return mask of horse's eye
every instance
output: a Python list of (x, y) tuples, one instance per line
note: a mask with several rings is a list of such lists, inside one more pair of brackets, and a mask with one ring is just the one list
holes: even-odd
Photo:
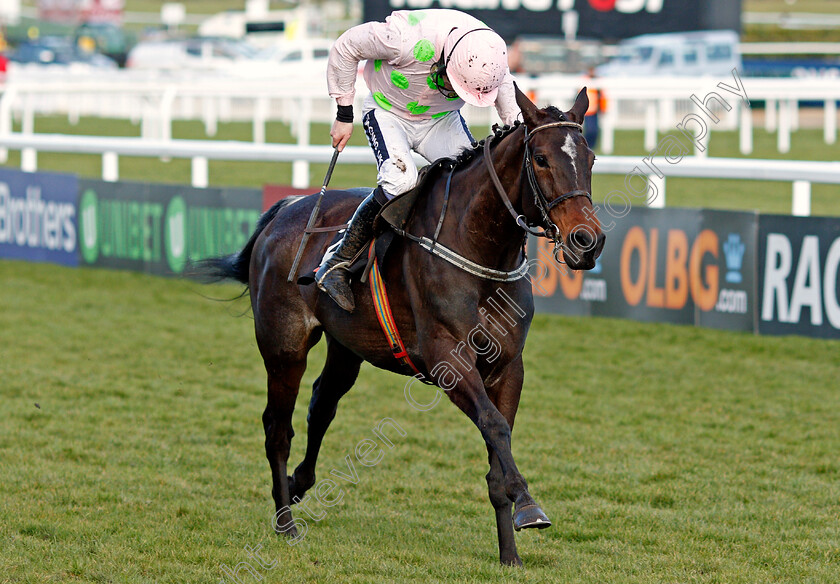
[(547, 167), (549, 166), (547, 158), (543, 155), (535, 155), (534, 160), (537, 165), (541, 167)]

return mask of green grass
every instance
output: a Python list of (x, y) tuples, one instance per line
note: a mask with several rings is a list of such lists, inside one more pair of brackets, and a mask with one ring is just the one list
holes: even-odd
[(835, 14), (840, 12), (837, 1), (831, 0), (786, 0), (744, 0), (742, 9), (746, 12), (795, 12), (829, 14)]
[[(787, 214), (791, 212), (791, 183), (777, 182), (716, 180), (718, 179), (669, 179), (666, 184), (668, 205), (748, 210)], [(754, 134), (754, 151), (748, 158), (840, 161), (840, 143), (825, 145), (821, 130), (803, 128), (791, 135), (791, 154), (779, 154), (776, 149), (776, 136), (756, 127)], [(265, 184), (291, 184), (291, 164), (211, 161), (209, 165), (210, 186), (261, 187)], [(121, 180), (190, 184), (190, 162), (178, 158), (167, 162), (152, 158), (121, 157), (120, 176)], [(119, 136), (139, 136), (139, 127), (126, 120), (81, 118), (78, 125), (70, 125), (64, 117), (41, 117), (36, 119), (35, 132)], [(101, 178), (101, 156), (39, 153), (39, 169), (73, 173), (92, 178)], [(341, 158), (330, 183), (334, 187), (373, 186), (377, 179), (374, 165), (341, 165)], [(812, 215), (840, 216), (840, 188), (836, 185), (813, 184), (812, 189)], [(646, 154), (642, 131), (621, 131), (616, 134), (616, 155), (639, 156), (639, 164)], [(712, 132), (709, 149), (711, 157), (740, 157), (737, 132)], [(251, 125), (247, 123), (220, 123), (215, 139), (251, 141)], [(623, 176), (596, 175), (592, 180), (595, 200), (602, 200), (611, 190), (623, 188)], [(200, 122), (174, 122), (173, 137), (184, 139), (208, 139)], [(270, 122), (265, 129), (267, 142), (294, 142), (287, 126)], [(329, 128), (324, 124), (314, 124), (311, 135), (313, 144), (328, 144)], [(326, 172), (327, 164), (311, 164), (310, 183), (316, 191)], [(351, 145), (367, 145), (361, 128), (356, 128)], [(7, 166), (20, 167), (20, 153), (12, 150)], [(477, 137), (488, 130), (478, 126), (474, 131)]]
[[(0, 510), (0, 583), (60, 582), (219, 582), (222, 566), (248, 561), (244, 546), (262, 546), (261, 555), (277, 566), (260, 572), (266, 582), (375, 582), (728, 583), (819, 583), (840, 581), (840, 536), (838, 530), (840, 423), (840, 343), (792, 337), (776, 338), (617, 320), (538, 316), (526, 348), (526, 385), (514, 434), (514, 454), (534, 493), (555, 524), (550, 529), (517, 535), (525, 571), (498, 567), (495, 533), (484, 481), (486, 457), (478, 431), (446, 400), (425, 414), (409, 408), (402, 394), (406, 379), (365, 366), (355, 388), (346, 396), (324, 445), (318, 476), (326, 477), (383, 416), (394, 418), (407, 433), (376, 467), (359, 469), (360, 484), (344, 488), (346, 497), (293, 548), (270, 532), (270, 481), (262, 443), (264, 375), (245, 301), (215, 302), (238, 294), (236, 286), (212, 287), (132, 273), (0, 261), (0, 345)], [(296, 412), (292, 464), (299, 462), (305, 440), (305, 404), (324, 357), (322, 345), (313, 350)]]

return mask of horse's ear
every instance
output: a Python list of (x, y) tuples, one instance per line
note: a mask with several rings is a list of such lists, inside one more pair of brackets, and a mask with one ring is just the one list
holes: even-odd
[(567, 113), (569, 118), (576, 123), (582, 124), (586, 113), (589, 107), (589, 100), (586, 87), (583, 87), (577, 96), (574, 104), (571, 109)]
[(535, 104), (519, 89), (518, 85), (514, 81), (515, 97), (516, 101), (523, 115), (523, 121), (529, 125), (533, 125), (539, 110)]

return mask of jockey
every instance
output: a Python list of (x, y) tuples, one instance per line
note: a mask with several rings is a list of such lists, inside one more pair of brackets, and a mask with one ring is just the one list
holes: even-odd
[(337, 39), (330, 52), (327, 71), (329, 94), (337, 100), (338, 110), (331, 132), (333, 146), (341, 152), (353, 132), (353, 107), (358, 62), (365, 60), (364, 79), (371, 92), (363, 102), (363, 126), (376, 158), (378, 168), (377, 187), (358, 207), (342, 240), (325, 257), (315, 276), (318, 287), (328, 293), (342, 309), (352, 312), (354, 308), (353, 296), (348, 282), (350, 262), (373, 235), (373, 222), (384, 202), (413, 189), (419, 173), (410, 153), (414, 150), (429, 161), (455, 156), (472, 145), (473, 139), (459, 110), (466, 103), (481, 107), (494, 105), (503, 123), (512, 124), (519, 112), (514, 95), (513, 79), (509, 71), (506, 44), (500, 36), (472, 16), (455, 10), (431, 9), (416, 11), (395, 11), (383, 22), (369, 22), (351, 28)]

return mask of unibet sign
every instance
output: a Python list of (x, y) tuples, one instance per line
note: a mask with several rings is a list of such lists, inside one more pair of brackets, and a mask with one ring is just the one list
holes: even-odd
[[(107, 183), (83, 186), (79, 206), (79, 248), (83, 263), (126, 269), (135, 269), (160, 274), (181, 274), (189, 261), (238, 251), (248, 240), (260, 215), (261, 193), (257, 191), (231, 191), (124, 183), (117, 186)], [(227, 206), (229, 199), (237, 206)]]

